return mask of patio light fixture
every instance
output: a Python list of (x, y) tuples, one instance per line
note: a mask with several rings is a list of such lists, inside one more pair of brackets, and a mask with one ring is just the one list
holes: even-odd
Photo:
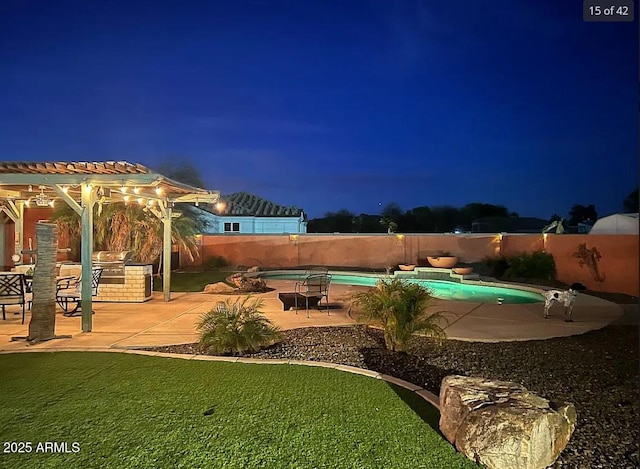
[(38, 194), (34, 197), (35, 203), (37, 207), (46, 207), (48, 206), (53, 207), (53, 199), (49, 198), (45, 193), (44, 195), (44, 188), (46, 187), (41, 185), (40, 187), (39, 185), (40, 193)]

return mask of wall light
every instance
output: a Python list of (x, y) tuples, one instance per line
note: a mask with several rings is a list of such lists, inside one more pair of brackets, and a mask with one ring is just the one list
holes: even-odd
[(155, 188), (155, 192), (157, 195), (161, 195), (163, 192), (162, 188), (158, 187)]
[(140, 188), (136, 186), (133, 190), (134, 194), (140, 194), (141, 189)]
[(67, 194), (69, 189), (69, 187), (67, 186), (63, 186), (62, 189), (63, 193)]
[(138, 198), (137, 200), (140, 205), (143, 205), (145, 201), (145, 199), (143, 198)]
[(123, 198), (125, 203), (128, 203), (130, 199), (130, 196), (129, 195), (125, 195)]
[(120, 187), (120, 191), (122, 194), (126, 194), (127, 190), (127, 187), (123, 185), (123, 186)]

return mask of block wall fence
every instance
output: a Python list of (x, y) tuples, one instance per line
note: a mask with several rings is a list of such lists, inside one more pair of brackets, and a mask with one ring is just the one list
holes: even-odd
[(286, 268), (315, 265), (369, 268), (379, 269), (400, 264), (426, 264), (426, 257), (437, 252), (448, 252), (459, 257), (461, 262), (477, 262), (489, 257), (504, 256), (508, 257), (525, 252), (545, 251), (553, 255), (556, 265), (558, 280), (566, 283), (579, 282), (596, 291), (615, 292), (638, 296), (639, 286), (639, 239), (636, 235), (499, 234), (495, 235), (411, 234), (352, 235), (345, 234), (251, 235), (203, 235), (199, 238), (201, 255), (192, 263), (185, 254), (180, 256), (182, 268), (201, 266), (210, 256), (221, 256), (232, 265), (256, 266), (275, 268)]

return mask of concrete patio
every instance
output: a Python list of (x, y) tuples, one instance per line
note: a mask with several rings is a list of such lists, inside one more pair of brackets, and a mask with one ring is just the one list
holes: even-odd
[[(71, 335), (71, 338), (54, 340), (32, 346), (23, 341), (11, 341), (12, 337), (27, 335), (30, 316), (28, 312), (25, 324), (21, 324), (20, 308), (15, 306), (7, 307), (7, 319), (0, 322), (0, 351), (32, 349), (121, 349), (195, 342), (197, 338), (196, 324), (201, 315), (223, 300), (240, 298), (235, 295), (214, 295), (199, 293), (173, 293), (171, 302), (163, 302), (161, 293), (154, 293), (153, 299), (145, 303), (94, 303), (93, 330), (88, 333), (81, 332), (81, 317), (64, 317), (58, 307), (56, 321), (56, 334)], [(626, 309), (618, 305), (581, 293), (576, 300), (572, 323), (564, 323), (562, 306), (552, 306), (550, 319), (543, 319), (543, 303), (512, 305), (504, 305), (439, 300), (433, 310), (443, 312), (449, 323), (445, 330), (449, 339), (496, 342), (501, 341), (543, 339), (579, 334), (604, 327), (613, 322), (637, 323), (637, 306)], [(353, 324), (357, 321), (350, 315), (351, 295), (357, 291), (362, 291), (363, 287), (332, 284), (330, 292), (330, 316), (325, 309), (311, 309), (309, 319), (304, 311), (284, 311), (278, 297), (280, 291), (293, 291), (293, 282), (271, 280), (268, 285), (276, 290), (254, 296), (264, 301), (263, 313), (283, 330), (311, 326), (336, 326)]]

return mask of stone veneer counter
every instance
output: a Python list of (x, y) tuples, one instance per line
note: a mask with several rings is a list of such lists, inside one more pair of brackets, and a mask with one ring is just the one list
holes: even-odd
[(98, 295), (94, 297), (94, 301), (101, 302), (144, 302), (150, 300), (152, 296), (152, 264), (129, 264), (124, 267), (124, 282), (114, 283), (105, 283), (101, 280), (98, 291)]

